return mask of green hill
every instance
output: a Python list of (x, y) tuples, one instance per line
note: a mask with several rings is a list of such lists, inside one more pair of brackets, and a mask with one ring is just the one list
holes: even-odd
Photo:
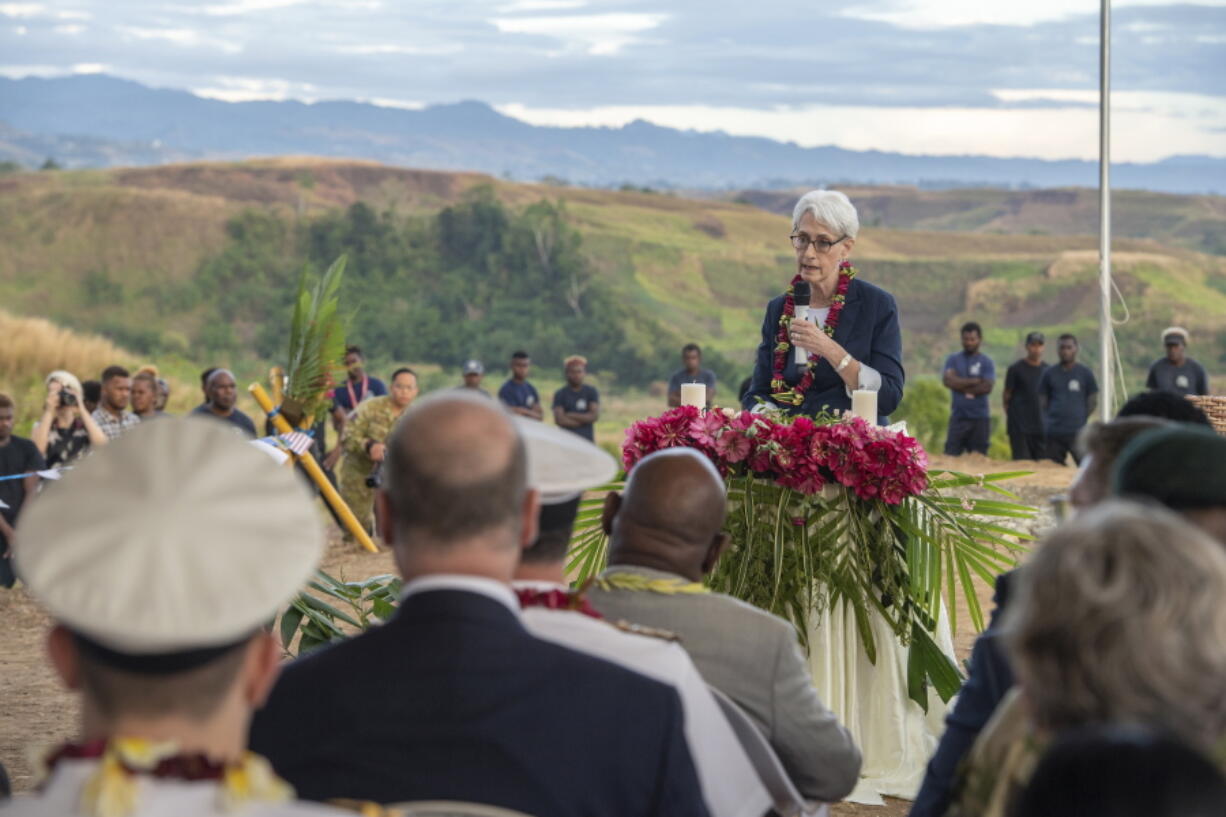
[[(864, 226), (931, 231), (949, 231), (1066, 236), (1097, 234), (1099, 223), (1098, 190), (1089, 189), (1008, 190), (985, 188), (954, 190), (923, 190), (912, 187), (849, 187), (844, 189), (856, 202)], [(1205, 195), (1180, 195), (1137, 190), (1115, 190), (1112, 197), (1113, 232), (1124, 238), (1152, 238), (1167, 244), (1226, 256), (1226, 197)], [(789, 217), (797, 198), (804, 190), (743, 191), (730, 197)]]
[[(220, 358), (268, 359), (278, 347), (290, 283), (303, 263), (319, 264), (333, 252), (349, 251), (351, 302), (361, 308), (353, 333), (379, 356), (426, 360), (452, 367), (471, 352), (499, 361), (523, 342), (543, 365), (555, 366), (567, 350), (581, 351), (620, 384), (646, 385), (673, 367), (680, 344), (693, 339), (715, 353), (724, 379), (748, 374), (765, 300), (784, 287), (792, 266), (787, 218), (745, 203), (503, 182), (475, 174), (414, 171), (361, 162), (283, 159), (98, 171), (0, 175), (0, 280), (6, 309), (112, 337), (136, 353), (177, 355), (204, 363)], [(863, 277), (892, 291), (900, 304), (909, 374), (935, 373), (944, 355), (957, 347), (957, 326), (971, 318), (984, 324), (987, 351), (1003, 365), (1016, 356), (1028, 330), (1077, 332), (1091, 365), (1097, 354), (1097, 242), (1086, 225), (1056, 207), (1047, 226), (1031, 209), (1015, 234), (982, 231), (986, 223), (946, 205), (915, 206), (910, 230), (875, 226), (868, 216), (854, 255)], [(1148, 238), (1129, 238), (1123, 222), (1115, 246), (1117, 282), (1130, 318), (1118, 328), (1127, 384), (1135, 389), (1160, 348), (1158, 332), (1169, 323), (1185, 324), (1194, 337), (1190, 352), (1215, 373), (1226, 372), (1226, 259)], [(490, 234), (502, 243), (487, 252), (480, 247), (481, 187), (500, 212)], [(572, 305), (560, 283), (570, 270), (584, 279)], [(1208, 197), (1193, 197), (1220, 212), (1224, 200)], [(448, 230), (464, 237), (460, 247), (447, 245)], [(969, 200), (987, 193), (955, 190)], [(866, 216), (879, 206), (865, 196)], [(1166, 217), (1155, 207), (1152, 223)]]

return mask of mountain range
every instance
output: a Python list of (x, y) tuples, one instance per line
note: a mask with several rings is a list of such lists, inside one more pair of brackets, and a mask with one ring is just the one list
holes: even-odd
[[(157, 89), (101, 73), (53, 78), (0, 79), (0, 158), (34, 168), (49, 158), (68, 168), (150, 165), (189, 160), (299, 155), (369, 159), (392, 165), (441, 170), (472, 170), (516, 180), (555, 179), (588, 186), (611, 187), (625, 185), (686, 189), (775, 188), (824, 184), (906, 184), (930, 188), (976, 187), (1094, 187), (1097, 183), (1097, 163), (1091, 161), (919, 155), (800, 146), (764, 138), (677, 130), (637, 120), (622, 127), (538, 127), (502, 114), (483, 102), (469, 101), (410, 110), (349, 101), (305, 103), (296, 101), (223, 102), (179, 90)], [(1183, 193), (1226, 193), (1226, 160), (1205, 156), (1177, 156), (1153, 163), (1118, 163), (1111, 168), (1116, 187)]]

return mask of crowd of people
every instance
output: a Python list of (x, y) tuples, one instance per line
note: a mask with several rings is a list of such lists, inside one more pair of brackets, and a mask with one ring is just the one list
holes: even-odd
[[(1098, 384), (1092, 370), (1077, 361), (1079, 342), (1072, 333), (1063, 333), (1057, 339), (1058, 363), (1051, 365), (1044, 361), (1045, 335), (1034, 330), (1025, 337), (1025, 355), (1007, 368), (1001, 401), (1013, 460), (1049, 460), (1065, 465), (1070, 456), (1080, 465), (1081, 453), (1074, 442), (1097, 408)], [(943, 452), (954, 457), (966, 453), (988, 454), (991, 429), (989, 398), (997, 380), (995, 363), (980, 350), (983, 334), (981, 326), (972, 320), (961, 327), (962, 351), (947, 356), (941, 381), (951, 394), (951, 413)], [(1199, 362), (1185, 354), (1190, 335), (1183, 327), (1171, 326), (1161, 333), (1165, 355), (1152, 363), (1146, 379), (1146, 389), (1174, 394), (1182, 397), (1208, 395), (1208, 376)]]
[[(30, 441), (13, 436), (14, 401), (0, 395), (0, 474), (5, 580), (19, 576), (54, 621), (47, 652), (56, 675), (82, 698), (79, 738), (42, 756), (45, 782), (0, 813), (110, 817), (380, 813), (384, 804), (445, 803), (442, 814), (496, 817), (810, 814), (859, 790), (885, 743), (906, 730), (862, 726), (867, 709), (901, 722), (895, 703), (867, 693), (842, 710), (815, 687), (814, 660), (864, 664), (861, 678), (889, 672), (907, 685), (906, 644), (879, 640), (875, 661), (863, 655), (862, 622), (813, 617), (806, 656), (792, 624), (703, 583), (731, 544), (724, 530), (730, 502), (721, 473), (696, 449), (668, 448), (640, 459), (622, 490), (605, 496), (600, 523), (608, 538), (607, 568), (581, 589), (567, 583), (567, 553), (583, 493), (609, 482), (619, 465), (592, 441), (601, 406), (581, 356), (567, 358), (548, 424), (527, 353), (515, 351), (497, 397), (483, 387), (483, 362), (466, 361), (459, 385), (420, 398), (416, 372), (400, 367), (385, 383), (367, 372), (361, 349), (347, 349), (347, 378), (332, 391), (331, 419), (339, 443), (326, 451), (320, 425), (314, 443), (362, 524), (390, 549), (404, 589), (388, 622), (284, 664), (268, 625), (306, 583), (327, 540), (304, 483), (247, 443), (257, 425), (236, 407), (236, 377), (220, 367), (202, 373), (203, 402), (185, 418), (164, 417), (165, 391), (154, 372), (108, 367), (92, 391), (64, 371), (48, 376), (45, 410)], [(1059, 365), (1044, 366), (1042, 334), (1027, 337), (1027, 356), (1009, 368), (1004, 397), (1016, 457), (1076, 458), (1068, 496), (1074, 509), (1018, 568), (996, 578), (996, 611), (973, 647), (965, 681), (938, 739), (883, 747), (915, 798), (912, 817), (1047, 817), (1065, 814), (1218, 816), (1226, 793), (1221, 751), (1226, 731), (1226, 439), (1185, 395), (1204, 389), (1204, 371), (1184, 354), (1189, 334), (1175, 326), (1162, 335), (1169, 354), (1151, 369), (1151, 389), (1131, 399), (1110, 422), (1091, 422), (1097, 386), (1071, 334), (1059, 337)], [(790, 237), (798, 268), (790, 287), (767, 305), (754, 373), (741, 395), (744, 408), (798, 414), (850, 407), (857, 392), (874, 391), (880, 422), (898, 407), (904, 388), (897, 306), (890, 293), (856, 278), (849, 257), (860, 227), (850, 200), (835, 191), (812, 191), (798, 201)], [(943, 374), (953, 399), (947, 452), (986, 451), (995, 365), (979, 351), (983, 330), (969, 322)], [(695, 346), (686, 346), (666, 400), (712, 402), (717, 385)], [(912, 780), (909, 765), (917, 746), (927, 767)]]
[[(17, 815), (219, 814), (221, 805), (260, 815), (340, 813), (291, 798), (370, 809), (369, 802), (465, 801), (532, 815), (761, 815), (788, 802), (734, 723), (749, 723), (796, 792), (810, 802), (836, 802), (857, 784), (861, 750), (812, 687), (795, 632), (785, 621), (701, 584), (730, 543), (722, 532), (728, 501), (721, 476), (693, 449), (664, 450), (639, 462), (622, 494), (608, 495), (602, 523), (610, 538), (608, 567), (582, 592), (567, 585), (566, 558), (580, 495), (616, 472), (612, 457), (570, 430), (516, 414), (468, 387), (413, 400), (417, 385), (401, 371), (392, 376), (392, 394), (359, 401), (353, 429), (376, 398), (405, 404), (377, 451), (385, 472), (373, 497), (386, 524), (379, 532), (406, 583), (398, 610), (389, 623), (280, 667), (280, 648), (263, 626), (297, 591), (321, 556), (324, 533), (303, 485), (220, 424), (173, 418), (134, 426), (44, 490), (20, 521), (15, 550), (20, 575), (57, 623), (48, 643), (53, 669), (83, 699), (81, 739), (47, 755), (48, 779), (36, 795), (15, 798), (3, 811)], [(997, 610), (973, 649), (970, 671), (911, 814), (1040, 817), (1054, 813), (1171, 814), (1214, 814), (1226, 785), (1211, 753), (1226, 734), (1226, 605), (1226, 440), (1184, 399), (1157, 390), (1135, 398), (1115, 421), (1088, 425), (1076, 447), (1088, 454), (1071, 492), (1078, 515), (1055, 530), (1023, 567), (998, 579)], [(1102, 784), (1107, 752), (1162, 771)], [(212, 373), (208, 411), (224, 410), (229, 380)], [(12, 403), (0, 405), (0, 452), (11, 449)], [(1148, 803), (1147, 810), (1096, 812), (1106, 802)], [(1081, 809), (1059, 805), (1062, 784)]]

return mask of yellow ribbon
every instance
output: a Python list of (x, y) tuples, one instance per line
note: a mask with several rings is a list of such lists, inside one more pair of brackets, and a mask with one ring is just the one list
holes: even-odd
[(594, 584), (601, 589), (608, 590), (618, 589), (634, 592), (650, 592), (667, 595), (703, 594), (711, 591), (701, 583), (686, 582), (680, 579), (670, 578), (652, 578), (636, 573), (612, 573), (606, 576), (596, 578)]
[[(89, 817), (128, 817), (137, 811), (140, 785), (140, 778), (127, 770), (151, 771), (162, 761), (179, 753), (176, 744), (169, 742), (157, 742), (139, 738), (117, 738), (109, 742), (95, 770), (83, 787), (80, 802), (82, 812)], [(218, 791), (218, 807), (225, 812), (233, 812), (249, 801), (284, 802), (293, 799), (294, 792), (291, 786), (277, 776), (266, 759), (248, 751), (239, 762), (225, 769)]]

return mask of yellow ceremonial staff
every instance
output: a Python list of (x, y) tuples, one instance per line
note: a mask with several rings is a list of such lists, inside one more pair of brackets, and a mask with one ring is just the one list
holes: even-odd
[[(300, 455), (292, 454), (296, 462), (302, 463), (304, 469), (318, 487), (322, 495), (342, 521), (348, 531), (367, 551), (378, 552), (377, 548), (366, 531), (354, 516), (347, 504), (331, 484), (309, 450)], [(274, 413), (275, 408), (272, 400), (262, 386), (258, 383), (254, 383), (249, 386), (249, 391), (265, 413), (270, 416), (279, 434), (289, 434), (294, 430), (280, 413)]]

